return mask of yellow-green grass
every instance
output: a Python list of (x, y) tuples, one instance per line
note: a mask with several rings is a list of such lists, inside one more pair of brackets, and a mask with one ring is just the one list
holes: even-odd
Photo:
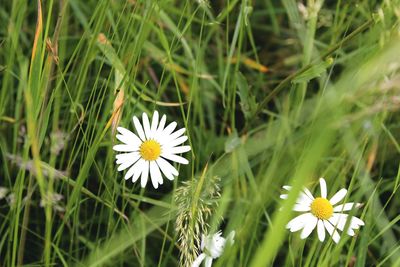
[[(235, 242), (212, 266), (400, 266), (399, 189), (400, 117), (400, 1), (305, 1), (303, 8), (296, 0), (271, 1), (227, 0), (215, 1), (133, 0), (119, 1), (97, 0), (81, 1), (77, 0), (41, 1), (16, 0), (2, 2), (0, 10), (0, 187), (8, 187), (15, 203), (0, 199), (0, 266), (178, 266), (182, 255), (192, 255), (200, 236), (195, 227), (212, 232), (222, 229), (226, 235), (232, 230), (236, 231)], [(179, 166), (179, 177), (172, 182), (168, 180), (157, 190), (124, 180), (115, 163), (115, 125), (132, 129), (132, 116), (147, 112), (150, 117), (154, 110), (167, 114), (168, 120), (186, 128), (192, 150), (186, 156), (191, 164)], [(299, 191), (306, 185), (318, 194), (318, 177), (326, 177), (330, 194), (343, 187), (348, 188), (346, 201), (363, 203), (362, 207), (350, 212), (366, 222), (354, 237), (343, 235), (338, 245), (328, 238), (322, 244), (315, 233), (301, 241), (299, 233), (290, 233), (284, 226), (298, 213), (291, 211)], [(62, 194), (61, 211), (48, 204), (41, 208), (40, 201), (54, 193)], [(293, 185), (288, 200), (282, 201), (279, 197), (285, 184)], [(180, 241), (183, 234), (188, 242), (185, 246)], [(184, 226), (178, 218), (188, 218)], [(192, 192), (189, 197), (181, 192)]]

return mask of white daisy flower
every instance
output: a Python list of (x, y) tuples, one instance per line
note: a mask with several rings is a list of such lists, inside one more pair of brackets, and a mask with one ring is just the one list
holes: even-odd
[(219, 231), (213, 235), (202, 236), (201, 247), (202, 252), (195, 260), (192, 265), (192, 267), (199, 267), (204, 260), (206, 267), (211, 267), (213, 259), (215, 259), (221, 256), (224, 250), (226, 243), (232, 245), (234, 242), (235, 231), (230, 232), (230, 233), (226, 239), (221, 236), (222, 232)]
[[(325, 228), (336, 244), (339, 242), (340, 236), (337, 230), (343, 231), (347, 223), (347, 220), (350, 219), (349, 225), (346, 233), (351, 236), (355, 235), (354, 229), (359, 229), (365, 223), (359, 218), (342, 213), (345, 211), (349, 211), (353, 209), (353, 207), (359, 207), (361, 203), (346, 203), (337, 205), (345, 196), (347, 192), (346, 188), (340, 190), (328, 200), (327, 197), (327, 187), (324, 178), (320, 178), (320, 183), (321, 197), (314, 198), (310, 191), (306, 188), (300, 194), (293, 208), (294, 211), (303, 212), (304, 213), (296, 217), (289, 222), (286, 227), (288, 229), (293, 233), (302, 229), (300, 237), (303, 239), (307, 238), (317, 226), (318, 239), (322, 242), (325, 238)], [(283, 200), (288, 197), (287, 193), (280, 196)], [(291, 186), (284, 186), (284, 190), (290, 190)]]
[(132, 182), (136, 182), (141, 176), (141, 187), (145, 187), (150, 173), (150, 177), (153, 187), (157, 189), (159, 184), (163, 184), (162, 172), (167, 179), (172, 180), (179, 174), (175, 167), (170, 164), (167, 160), (183, 164), (189, 164), (188, 160), (176, 154), (179, 154), (190, 151), (190, 146), (179, 146), (189, 138), (184, 135), (185, 127), (173, 132), (177, 125), (175, 121), (165, 127), (166, 117), (164, 114), (159, 122), (159, 113), (156, 110), (153, 115), (151, 125), (147, 114), (143, 112), (142, 119), (143, 126), (135, 115), (133, 121), (137, 135), (127, 129), (122, 127), (118, 127), (117, 139), (124, 143), (113, 146), (113, 150), (120, 152), (126, 152), (116, 155), (116, 163), (119, 164), (118, 171), (122, 171), (129, 168), (124, 177), (126, 180), (132, 178)]

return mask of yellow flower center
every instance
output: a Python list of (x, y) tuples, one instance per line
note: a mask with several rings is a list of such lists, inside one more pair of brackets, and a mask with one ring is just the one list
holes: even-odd
[(153, 161), (157, 159), (160, 156), (161, 152), (161, 146), (157, 141), (150, 139), (152, 140), (148, 140), (142, 143), (140, 147), (140, 154), (142, 158), (148, 161)]
[(324, 198), (318, 197), (312, 202), (310, 207), (311, 209), (311, 213), (317, 218), (326, 220), (330, 218), (332, 216), (333, 212), (333, 207), (331, 203), (328, 200)]

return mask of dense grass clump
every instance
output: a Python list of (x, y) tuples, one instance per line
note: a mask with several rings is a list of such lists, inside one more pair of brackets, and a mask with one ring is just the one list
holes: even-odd
[[(0, 11), (0, 266), (189, 266), (202, 250), (202, 237), (222, 230), (224, 237), (235, 230), (234, 244), (226, 247), (220, 258), (213, 259), (213, 266), (400, 266), (400, 193), (400, 143), (400, 1), (304, 1), (286, 0), (278, 1), (222, 0), (214, 1), (132, 0), (120, 1), (98, 0), (81, 1), (75, 0), (2, 1)], [(189, 160), (189, 165), (174, 164), (180, 175), (172, 181), (167, 179), (155, 190), (149, 182), (145, 188), (124, 178), (124, 174), (117, 171), (115, 145), (118, 125), (133, 130), (132, 117), (146, 113), (151, 117), (155, 109), (186, 130), (191, 151), (182, 156)], [(344, 201), (364, 204), (348, 212), (366, 222), (352, 237), (343, 232), (337, 245), (328, 234), (324, 242), (320, 242), (315, 231), (305, 240), (287, 230), (285, 225), (299, 213), (292, 210), (299, 193), (305, 186), (318, 196), (318, 177), (325, 177), (330, 197), (341, 188), (349, 189)], [(287, 200), (280, 200), (283, 185), (292, 185)]]

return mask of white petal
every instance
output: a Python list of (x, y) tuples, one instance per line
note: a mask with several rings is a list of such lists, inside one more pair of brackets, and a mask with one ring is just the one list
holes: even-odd
[(318, 220), (317, 227), (317, 231), (319, 240), (322, 242), (324, 241), (325, 237), (325, 229), (324, 224), (322, 220)]
[(354, 236), (355, 234), (354, 230), (350, 227), (347, 229), (347, 234), (351, 236)]
[(310, 206), (313, 200), (309, 198), (310, 197), (305, 194), (306, 193), (300, 192), (298, 199), (296, 201), (297, 203), (305, 205)]
[(288, 197), (288, 195), (286, 194), (281, 194), (280, 197), (282, 199), (287, 199)]
[(180, 156), (172, 154), (166, 154), (162, 153), (161, 155), (162, 157), (170, 160), (176, 162), (183, 164), (188, 164), (189, 162), (188, 160)]
[(290, 229), (291, 232), (294, 232), (299, 230), (303, 228), (306, 223), (310, 220), (311, 220), (310, 217), (315, 217), (310, 213), (306, 213), (298, 216), (291, 220), (286, 226), (287, 229)]
[(191, 147), (189, 146), (178, 146), (180, 147), (175, 147), (168, 149), (168, 153), (175, 154), (179, 154), (187, 152), (191, 150)]
[[(300, 192), (297, 201), (296, 199), (296, 204), (300, 204), (310, 206), (312, 202), (314, 199), (314, 198), (310, 192), (305, 188), (304, 190), (303, 188), (303, 192)], [(287, 186), (283, 186), (283, 188), (289, 191), (289, 190), (293, 187), (285, 185)], [(286, 196), (287, 198), (287, 195)]]
[(347, 192), (347, 190), (346, 189), (342, 189), (340, 190), (328, 201), (332, 204), (330, 205), (334, 205), (342, 200), (345, 196)]
[(131, 157), (126, 160), (119, 166), (117, 170), (120, 171), (122, 171), (133, 165), (140, 157), (139, 153), (135, 152), (131, 153), (128, 154), (134, 154)]
[(120, 134), (117, 134), (116, 137), (119, 141), (125, 144), (127, 144), (131, 143), (128, 137)]
[(186, 130), (185, 128), (182, 128), (180, 129), (166, 137), (166, 139), (170, 140), (174, 140), (181, 136)]
[(201, 254), (197, 256), (197, 257), (193, 262), (191, 266), (192, 267), (200, 267), (201, 264), (206, 257), (206, 254), (202, 253)]
[(170, 180), (174, 180), (174, 177), (171, 172), (167, 171), (169, 170), (162, 169), (162, 166), (161, 168), (159, 163), (157, 163), (159, 168), (167, 179)]
[(171, 123), (163, 130), (161, 134), (164, 136), (170, 135), (173, 131), (176, 128), (177, 124), (176, 122), (173, 122)]
[(123, 127), (117, 127), (117, 131), (121, 134), (124, 135), (128, 135), (133, 134), (131, 131)]
[(172, 148), (185, 142), (188, 138), (187, 136), (183, 136), (163, 144), (165, 147), (166, 148)]
[(142, 117), (142, 121), (145, 134), (147, 138), (147, 139), (151, 139), (152, 137), (150, 127), (149, 119), (146, 113), (144, 112), (143, 111)]
[(135, 176), (138, 172), (139, 174), (137, 175), (140, 175), (142, 168), (142, 167), (144, 160), (140, 159), (131, 167), (125, 175), (124, 179), (126, 180), (130, 178), (133, 174)]
[(144, 166), (141, 176), (141, 187), (144, 188), (146, 186), (148, 178), (149, 172), (149, 162), (147, 161), (146, 160)]
[(292, 232), (296, 232), (304, 228), (304, 227), (306, 223), (307, 222), (302, 222), (300, 223), (299, 223), (295, 225), (292, 226), (289, 230)]
[(160, 170), (159, 171), (159, 167), (155, 161), (151, 161), (150, 164), (150, 173), (153, 186), (156, 190), (158, 188), (158, 184), (162, 184), (163, 182)]
[(295, 204), (293, 208), (294, 211), (304, 212), (309, 211), (311, 210), (310, 206), (306, 205), (299, 204)]
[(335, 227), (340, 230), (343, 231), (344, 227), (345, 227), (348, 216), (347, 214), (342, 214), (334, 213), (331, 217), (330, 219), (329, 217), (329, 222)]
[(303, 190), (306, 195), (307, 196), (312, 200), (314, 200), (314, 198), (311, 192), (306, 188), (303, 189)]
[(157, 133), (161, 133), (164, 129), (164, 128), (166, 121), (166, 115), (163, 115), (161, 119), (157, 129)]
[(132, 166), (126, 173), (124, 177), (125, 180), (129, 179), (136, 170), (136, 169)]
[(318, 219), (316, 217), (312, 216), (313, 217), (309, 217), (309, 219), (307, 223), (304, 226), (303, 230), (300, 235), (300, 238), (303, 239), (308, 237), (317, 225)]
[(331, 225), (329, 221), (325, 220), (323, 221), (326, 229), (331, 236), (334, 242), (337, 243), (339, 242), (340, 238), (340, 236), (336, 229)]
[(205, 267), (211, 267), (212, 265), (213, 258), (211, 257), (206, 257), (205, 260)]
[(136, 116), (133, 117), (133, 122), (136, 130), (139, 136), (142, 141), (145, 141), (146, 139), (143, 129), (143, 128), (140, 122)]
[(152, 119), (151, 128), (152, 135), (154, 136), (155, 132), (156, 134), (158, 124), (159, 116), (159, 115), (158, 111), (154, 111)]
[(137, 154), (138, 156), (138, 152), (132, 152), (128, 153), (124, 153), (118, 154), (116, 156), (116, 164), (120, 164), (124, 163), (128, 161), (130, 161), (131, 158), (136, 156)]
[(336, 212), (348, 211), (353, 209), (353, 207), (358, 207), (362, 204), (358, 203), (353, 203), (349, 202), (351, 203), (347, 203), (339, 205), (335, 207), (334, 207), (333, 211)]
[(137, 172), (136, 170), (132, 177), (132, 182), (134, 183), (138, 180), (144, 169), (146, 164), (146, 161), (142, 159), (139, 159), (140, 163), (141, 164), (137, 163), (138, 164), (137, 168)]
[[(343, 231), (346, 225), (348, 219), (348, 215), (346, 214), (334, 214), (329, 220), (332, 224), (334, 226), (338, 229), (342, 231)], [(356, 222), (358, 218), (354, 217), (352, 217), (349, 225), (347, 229), (347, 234), (351, 236), (355, 236), (353, 235), (355, 234), (353, 229), (357, 229), (360, 227), (359, 226)], [(360, 219), (361, 223), (364, 223), (361, 221)], [(356, 218), (356, 220), (353, 219)]]
[(113, 145), (113, 150), (120, 152), (133, 152), (138, 150), (138, 146), (133, 145), (129, 144), (130, 145), (123, 144), (119, 144), (114, 146)]
[(351, 224), (351, 228), (355, 229), (359, 229), (359, 226), (363, 226), (365, 225), (363, 221), (360, 219), (356, 217), (352, 216), (350, 224)]
[(320, 183), (321, 197), (326, 199), (327, 197), (327, 189), (326, 182), (324, 178), (320, 178), (319, 181)]
[(301, 233), (300, 238), (303, 239), (307, 238), (311, 233), (313, 231), (317, 224), (318, 220), (316, 217), (312, 216), (305, 225)]
[(158, 158), (156, 161), (161, 170), (166, 177), (167, 178), (170, 180), (172, 180), (174, 179), (174, 175), (177, 176), (179, 175), (178, 171), (167, 161), (162, 158)]
[(129, 130), (122, 127), (118, 127), (117, 129), (120, 134), (121, 135), (117, 135), (118, 140), (126, 144), (130, 144), (139, 146), (141, 143), (141, 141), (138, 136)]

